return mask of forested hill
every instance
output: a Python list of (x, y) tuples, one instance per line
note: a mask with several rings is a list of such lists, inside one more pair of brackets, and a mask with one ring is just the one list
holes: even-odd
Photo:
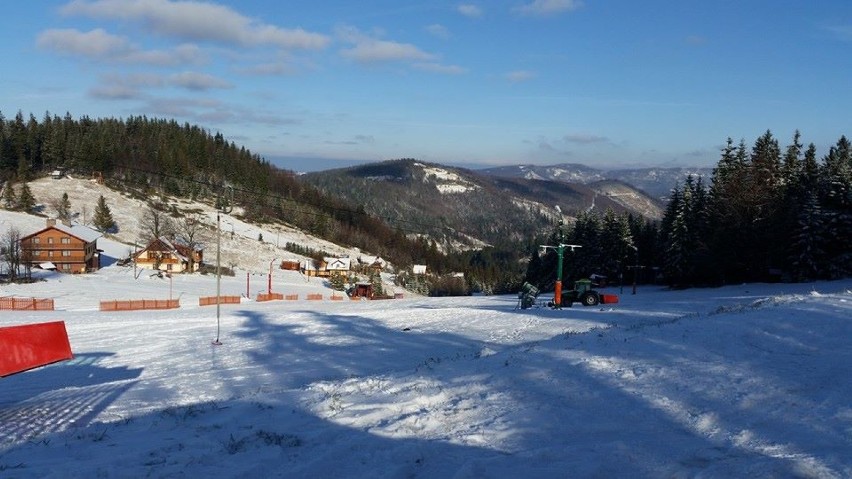
[(430, 262), (437, 271), (442, 269), (441, 258), (427, 241), (409, 239), (404, 232), (373, 216), (368, 216), (355, 204), (340, 201), (299, 180), (293, 172), (279, 169), (252, 152), (200, 127), (168, 120), (136, 116), (125, 119), (58, 116), (47, 114), (40, 120), (31, 115), (27, 118), (20, 112), (11, 120), (0, 114), (0, 184), (22, 183), (58, 168), (80, 175), (102, 176), (107, 185), (120, 190), (133, 190), (154, 202), (159, 192), (214, 203), (227, 184), (233, 192), (233, 202), (244, 209), (249, 220), (255, 222), (282, 221), (338, 244), (353, 246), (381, 255), (402, 266), (416, 262)]

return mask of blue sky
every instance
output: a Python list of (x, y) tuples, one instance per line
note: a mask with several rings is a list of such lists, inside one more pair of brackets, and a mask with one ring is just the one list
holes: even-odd
[(474, 167), (513, 164), (583, 163), (592, 166), (714, 166), (727, 137), (750, 143), (768, 129), (786, 146), (796, 129), (823, 154), (842, 135), (850, 135), (852, 103), (852, 3), (847, 0), (793, 1), (771, 0), (496, 0), (475, 2), (372, 0), (252, 1), (78, 0), (4, 3), (4, 36), (0, 112), (9, 119), (17, 113), (105, 117), (143, 115), (197, 124), (289, 169), (307, 170), (349, 165), (349, 160), (370, 161), (403, 158)]

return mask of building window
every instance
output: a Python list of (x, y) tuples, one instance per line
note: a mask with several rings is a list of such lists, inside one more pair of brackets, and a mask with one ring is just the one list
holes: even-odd
[(63, 250), (62, 252), (62, 256), (64, 257), (68, 257), (71, 256), (71, 251), (67, 250)]
[(48, 244), (53, 244), (54, 242), (54, 238), (50, 237), (46, 239)]
[(36, 237), (32, 239), (32, 242), (35, 244), (39, 244), (40, 242), (40, 238), (38, 237)]
[(52, 257), (53, 256), (53, 252), (54, 251), (51, 250), (47, 251), (47, 253), (48, 257)]
[(71, 269), (71, 265), (69, 264), (62, 264), (61, 263), (60, 268), (65, 271), (70, 271)]
[(64, 238), (61, 238), (61, 243), (64, 244), (70, 244), (71, 242), (70, 238), (66, 237), (62, 237)]

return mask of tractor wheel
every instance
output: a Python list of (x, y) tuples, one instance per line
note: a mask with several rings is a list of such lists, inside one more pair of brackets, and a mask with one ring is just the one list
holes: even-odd
[(598, 294), (594, 292), (587, 292), (582, 298), (583, 305), (588, 306), (595, 306), (599, 304), (600, 300)]

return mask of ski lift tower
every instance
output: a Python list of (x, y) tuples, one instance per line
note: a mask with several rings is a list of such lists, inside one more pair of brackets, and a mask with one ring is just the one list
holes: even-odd
[(562, 281), (564, 249), (569, 247), (572, 252), (577, 248), (581, 248), (581, 245), (567, 244), (564, 243), (564, 236), (562, 228), (564, 222), (562, 216), (562, 212), (560, 207), (556, 204), (555, 208), (559, 216), (557, 231), (557, 245), (540, 245), (540, 250), (545, 252), (549, 249), (555, 250), (558, 256), (557, 265), (557, 273), (555, 287), (553, 306), (556, 309), (561, 309), (562, 305)]

